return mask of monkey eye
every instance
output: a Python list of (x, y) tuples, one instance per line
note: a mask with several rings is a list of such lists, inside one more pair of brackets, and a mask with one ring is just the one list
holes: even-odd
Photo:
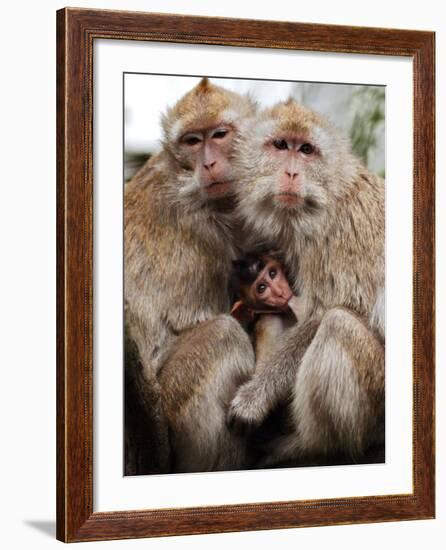
[(269, 275), (271, 279), (274, 279), (277, 274), (277, 273), (276, 269), (272, 269), (269, 271)]
[(314, 147), (309, 143), (305, 143), (300, 147), (300, 151), (305, 154), (308, 155), (312, 154), (314, 151)]
[(257, 289), (258, 294), (263, 294), (265, 291), (267, 287), (266, 288), (266, 284), (262, 283), (261, 282), (258, 286), (257, 284)]
[(288, 149), (288, 145), (286, 140), (282, 139), (277, 139), (273, 141), (273, 143), (274, 147), (279, 150), (284, 150)]
[(187, 135), (183, 137), (182, 142), (188, 145), (192, 146), (197, 144), (201, 142), (201, 138), (195, 135)]
[(223, 138), (228, 134), (228, 130), (224, 129), (218, 129), (213, 133), (212, 138), (218, 139), (222, 139)]

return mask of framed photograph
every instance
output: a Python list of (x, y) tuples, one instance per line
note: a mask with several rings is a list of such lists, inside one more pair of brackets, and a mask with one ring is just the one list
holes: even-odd
[(434, 397), (434, 33), (428, 32), (66, 8), (57, 12), (57, 303), (57, 539), (68, 542), (432, 518), (435, 512)]

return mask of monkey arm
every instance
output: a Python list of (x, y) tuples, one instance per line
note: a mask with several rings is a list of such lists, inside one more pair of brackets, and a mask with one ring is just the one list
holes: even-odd
[[(296, 377), (293, 395), (292, 414), (298, 437), (294, 437), (294, 443), (288, 450), (294, 449), (299, 454), (316, 455), (338, 452), (342, 452), (354, 457), (361, 457), (370, 445), (384, 445), (385, 383), (385, 349), (382, 341), (370, 328), (366, 320), (354, 312), (342, 307), (335, 307), (325, 313), (316, 334), (302, 360)], [(282, 450), (287, 450), (286, 444)]]
[(253, 321), (255, 316), (255, 311), (246, 304), (241, 300), (237, 300), (232, 307), (230, 314), (241, 323)]
[(277, 403), (286, 398), (294, 384), (297, 370), (301, 360), (312, 340), (319, 325), (319, 321), (310, 321), (302, 325), (296, 325), (287, 330), (277, 341), (271, 353), (261, 361), (257, 363), (255, 373), (252, 379), (240, 387), (229, 408), (227, 418), (228, 426), (238, 432), (241, 432), (258, 427)]
[(265, 314), (260, 316), (255, 325), (254, 330), (255, 352), (256, 364), (264, 363), (271, 354), (277, 341), (281, 337), (285, 330), (283, 316), (278, 314)]
[(170, 440), (173, 451), (173, 472), (186, 472), (237, 469), (247, 464), (249, 459), (246, 439), (237, 437), (229, 431), (225, 421), (227, 404), (229, 404), (241, 382), (248, 380), (254, 369), (254, 355), (249, 337), (237, 321), (227, 315), (221, 315), (212, 320), (206, 321), (180, 334), (159, 374), (158, 379), (161, 386), (161, 398), (164, 412), (168, 420)]

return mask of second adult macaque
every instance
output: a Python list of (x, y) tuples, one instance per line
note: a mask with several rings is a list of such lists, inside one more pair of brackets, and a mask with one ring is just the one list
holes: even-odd
[(369, 172), (351, 152), (348, 144), (327, 120), (290, 99), (262, 112), (244, 134), (237, 154), (240, 177), (238, 181), (239, 213), (245, 224), (245, 233), (256, 241), (269, 243), (283, 253), (294, 291), (305, 298), (305, 307), (298, 326), (289, 328), (279, 347), (257, 369), (252, 379), (240, 388), (229, 409), (227, 422), (235, 427), (260, 425), (277, 402), (292, 391), (291, 419), (296, 431), (276, 447), (277, 460), (342, 453), (359, 459), (370, 446), (384, 443), (384, 328), (385, 314), (384, 291), (384, 181)]

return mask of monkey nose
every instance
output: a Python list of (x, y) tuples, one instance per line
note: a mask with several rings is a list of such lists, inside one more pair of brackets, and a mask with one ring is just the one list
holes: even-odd
[(215, 166), (216, 162), (217, 161), (212, 161), (205, 163), (204, 166), (207, 170), (209, 170)]
[(281, 298), (283, 298), (284, 294), (283, 290), (281, 289), (276, 289), (276, 293), (275, 291), (276, 297)]
[(286, 175), (290, 178), (289, 179), (293, 180), (294, 179), (298, 176), (298, 173), (296, 172), (290, 172), (286, 171)]

